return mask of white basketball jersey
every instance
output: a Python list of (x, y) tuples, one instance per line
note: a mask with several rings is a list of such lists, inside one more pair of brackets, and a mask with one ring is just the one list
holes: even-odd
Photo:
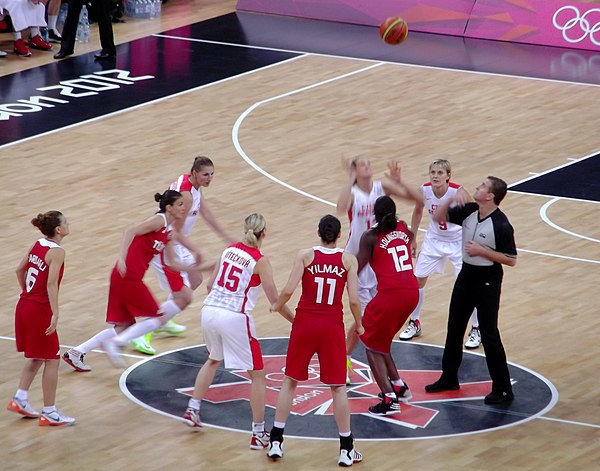
[(190, 191), (192, 198), (192, 204), (186, 218), (181, 231), (184, 236), (188, 237), (190, 234), (197, 220), (200, 213), (201, 198), (202, 196), (199, 189), (197, 189), (189, 182), (189, 174), (184, 174), (171, 184), (169, 189), (181, 192), (184, 191)]
[(347, 244), (345, 250), (354, 255), (358, 255), (360, 239), (363, 233), (375, 224), (374, 209), (374, 205), (377, 198), (385, 195), (381, 181), (374, 181), (372, 188), (370, 193), (364, 192), (355, 185), (352, 188), (353, 202), (348, 214), (350, 225), (350, 232)]
[(249, 314), (255, 305), (261, 290), (261, 281), (259, 276), (253, 273), (256, 264), (262, 255), (258, 248), (251, 247), (239, 242), (228, 247), (222, 254), (218, 274), (214, 281), (210, 292), (204, 301), (205, 305), (224, 308), (231, 311)]
[(446, 221), (435, 221), (432, 216), (437, 207), (455, 196), (461, 185), (450, 182), (447, 191), (442, 197), (438, 198), (434, 193), (430, 181), (420, 186), (424, 196), (425, 208), (429, 215), (429, 225), (427, 231), (426, 236), (437, 240), (443, 240), (451, 242), (456, 241), (461, 241), (462, 231), (462, 226), (450, 223)]

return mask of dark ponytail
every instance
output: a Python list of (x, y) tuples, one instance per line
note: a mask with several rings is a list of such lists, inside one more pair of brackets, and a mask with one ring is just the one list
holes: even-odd
[(49, 211), (43, 214), (39, 213), (36, 218), (31, 219), (31, 224), (36, 227), (41, 231), (43, 235), (50, 238), (54, 236), (57, 227), (61, 225), (64, 220), (64, 217), (61, 212), (57, 211)]
[(182, 195), (180, 192), (173, 190), (166, 190), (163, 194), (157, 193), (154, 196), (155, 201), (159, 203), (159, 213), (166, 213), (166, 206), (173, 205), (176, 201), (182, 197)]

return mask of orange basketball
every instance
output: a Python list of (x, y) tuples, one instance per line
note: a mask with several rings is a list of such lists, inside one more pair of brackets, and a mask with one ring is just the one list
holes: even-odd
[(405, 20), (400, 17), (390, 17), (381, 23), (380, 28), (380, 35), (383, 41), (391, 45), (397, 45), (404, 41), (408, 34), (408, 26)]

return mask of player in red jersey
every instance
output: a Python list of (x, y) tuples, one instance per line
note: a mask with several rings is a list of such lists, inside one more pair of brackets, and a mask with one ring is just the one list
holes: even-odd
[[(194, 161), (189, 173), (181, 174), (168, 188), (182, 193), (186, 215), (184, 219), (174, 221), (174, 226), (180, 235), (180, 240), (185, 239), (186, 245), (179, 242), (174, 243), (174, 249), (180, 261), (187, 266), (185, 271), (181, 273), (185, 284), (194, 291), (203, 281), (202, 265), (197, 264), (200, 252), (198, 248), (192, 251), (187, 248), (195, 245), (188, 239), (198, 219), (202, 217), (209, 227), (229, 245), (237, 241), (223, 229), (210, 209), (202, 192), (202, 188), (208, 187), (214, 178), (214, 165), (211, 159), (205, 156), (197, 156)], [(159, 254), (153, 258), (151, 265), (156, 274), (161, 288), (169, 293), (170, 298), (177, 296), (177, 292), (173, 293), (163, 269), (163, 264)], [(144, 336), (134, 339), (130, 343), (137, 350), (143, 353), (151, 355), (157, 353), (152, 345), (152, 332)], [(186, 327), (171, 320), (155, 332), (164, 332), (170, 335), (179, 335), (186, 331)]]
[(415, 237), (404, 221), (398, 221), (396, 217), (396, 207), (394, 201), (385, 195), (376, 200), (374, 209), (377, 225), (363, 234), (361, 238), (358, 259), (359, 272), (368, 262), (377, 276), (378, 293), (367, 306), (363, 318), (364, 334), (360, 337), (366, 349), (368, 361), (374, 378), (383, 393), (381, 402), (369, 408), (370, 412), (377, 415), (388, 415), (400, 412), (399, 401), (406, 402), (412, 397), (407, 385), (401, 380), (391, 354), (392, 340), (416, 306), (418, 299), (418, 283), (413, 272), (411, 242)]
[[(101, 331), (93, 337), (65, 353), (63, 359), (78, 371), (90, 371), (91, 367), (83, 361), (83, 356), (88, 352), (102, 345), (112, 363), (118, 367), (125, 366), (120, 354), (120, 348), (132, 339), (158, 328), (172, 318), (191, 302), (192, 290), (184, 284), (179, 271), (186, 268), (177, 261), (172, 246), (173, 241), (178, 239), (178, 233), (170, 229), (170, 224), (186, 216), (181, 193), (169, 189), (163, 194), (155, 193), (155, 199), (159, 204), (159, 211), (152, 216), (126, 229), (121, 242), (118, 261), (111, 274), (106, 321), (114, 326)], [(142, 282), (153, 256), (166, 250), (165, 269), (174, 292), (180, 292), (178, 296), (167, 300), (159, 307), (148, 287)], [(148, 317), (148, 319), (136, 323), (136, 317)]]
[(274, 424), (270, 434), (268, 456), (273, 459), (281, 458), (284, 427), (292, 407), (295, 391), (299, 381), (307, 381), (310, 362), (315, 352), (319, 358), (321, 382), (330, 385), (333, 401), (334, 416), (340, 433), (340, 454), (338, 463), (344, 467), (363, 460), (362, 456), (355, 448), (350, 426), (350, 413), (346, 389), (346, 354), (342, 296), (345, 286), (348, 293), (350, 308), (355, 322), (357, 334), (363, 334), (358, 288), (357, 261), (355, 255), (335, 247), (341, 232), (341, 223), (335, 216), (327, 215), (319, 221), (318, 232), (322, 246), (301, 250), (296, 257), (289, 279), (276, 302), (272, 305), (271, 310), (278, 311), (288, 302), (299, 283), (302, 282), (302, 292), (292, 327), (286, 360), (285, 375), (278, 398)]
[[(64, 415), (56, 409), (55, 400), (58, 379), (59, 357), (60, 346), (56, 330), (59, 316), (58, 293), (64, 270), (65, 251), (59, 243), (70, 233), (68, 221), (59, 211), (50, 211), (35, 218), (30, 222), (40, 230), (45, 237), (37, 240), (27, 254), (21, 261), (16, 270), (17, 278), (22, 290), (15, 312), (16, 350), (22, 352), (28, 360), (22, 371), (18, 389), (8, 406), (9, 410), (30, 418), (39, 418), (39, 426), (48, 426), (72, 425), (76, 419)], [(28, 391), (37, 373), (43, 364), (42, 385), (44, 406), (40, 415), (28, 402)]]

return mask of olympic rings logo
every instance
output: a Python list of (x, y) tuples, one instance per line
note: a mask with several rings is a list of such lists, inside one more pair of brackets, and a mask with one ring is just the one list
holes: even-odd
[[(563, 38), (570, 43), (578, 43), (585, 39), (589, 34), (591, 42), (600, 47), (600, 41), (593, 35), (600, 31), (600, 9), (598, 8), (587, 10), (582, 16), (576, 6), (564, 6), (555, 12), (553, 18), (553, 24), (558, 30), (562, 32)], [(575, 16), (562, 24), (558, 24), (558, 16), (564, 11), (571, 11)], [(569, 37), (568, 32), (577, 26), (578, 25), (582, 32), (580, 36), (575, 38)], [(599, 15), (596, 22), (592, 27), (588, 17), (595, 13)]]

